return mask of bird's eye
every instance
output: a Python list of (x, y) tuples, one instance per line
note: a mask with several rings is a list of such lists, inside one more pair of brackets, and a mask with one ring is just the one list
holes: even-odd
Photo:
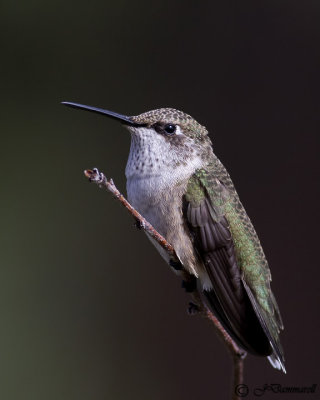
[(173, 124), (168, 124), (164, 126), (164, 129), (167, 134), (173, 134), (176, 130), (176, 126)]

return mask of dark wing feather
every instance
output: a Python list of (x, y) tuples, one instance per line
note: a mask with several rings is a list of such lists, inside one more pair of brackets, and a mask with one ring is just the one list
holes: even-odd
[(189, 228), (192, 233), (197, 251), (204, 263), (208, 275), (211, 281), (213, 289), (209, 291), (204, 291), (205, 296), (209, 306), (221, 322), (227, 331), (240, 346), (249, 352), (265, 356), (272, 354), (272, 349), (258, 318), (255, 313), (242, 281), (240, 271), (237, 263), (231, 234), (228, 227), (228, 223), (225, 217), (220, 217), (218, 221), (213, 218), (211, 214), (218, 215), (213, 209), (209, 199), (206, 195), (205, 197), (195, 203), (187, 200), (186, 214), (189, 225)]
[[(279, 341), (275, 340), (272, 334), (270, 334), (270, 330), (266, 322), (266, 319), (263, 312), (257, 303), (256, 299), (247, 283), (243, 280), (242, 282), (249, 297), (252, 305), (258, 318), (263, 329), (270, 343), (273, 350), (273, 357), (271, 357), (270, 361), (275, 368), (281, 369), (286, 372), (284, 365), (283, 349)], [(283, 329), (283, 325), (280, 314), (276, 309), (276, 320), (279, 327), (278, 330)], [(273, 295), (273, 299), (275, 303), (275, 300)]]

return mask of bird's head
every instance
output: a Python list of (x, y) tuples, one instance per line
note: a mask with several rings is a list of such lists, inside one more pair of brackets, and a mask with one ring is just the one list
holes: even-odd
[(164, 165), (177, 165), (186, 164), (196, 157), (204, 159), (210, 155), (212, 151), (211, 141), (208, 135), (208, 130), (189, 115), (181, 111), (171, 108), (161, 108), (146, 112), (136, 116), (127, 116), (107, 110), (75, 103), (63, 102), (62, 104), (75, 108), (81, 109), (105, 115), (121, 122), (131, 133), (132, 141), (131, 152), (135, 158), (140, 160), (142, 165), (158, 163)]

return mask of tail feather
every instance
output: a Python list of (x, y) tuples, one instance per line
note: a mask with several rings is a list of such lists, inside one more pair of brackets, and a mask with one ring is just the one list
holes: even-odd
[(282, 370), (286, 375), (286, 370), (283, 364), (275, 354), (273, 353), (272, 355), (268, 356), (268, 359), (270, 363), (275, 369), (280, 370)]

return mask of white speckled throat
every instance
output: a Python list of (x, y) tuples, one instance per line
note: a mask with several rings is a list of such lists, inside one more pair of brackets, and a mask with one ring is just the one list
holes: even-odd
[(199, 154), (195, 149), (193, 140), (183, 134), (178, 125), (175, 135), (181, 136), (181, 145), (173, 145), (171, 141), (163, 135), (158, 133), (152, 127), (135, 127), (127, 126), (131, 134), (131, 144), (129, 156), (126, 168), (126, 175), (127, 179), (147, 179), (152, 177), (167, 181), (166, 184), (171, 184), (178, 179), (185, 179), (193, 173), (197, 168), (201, 167), (203, 162)]

